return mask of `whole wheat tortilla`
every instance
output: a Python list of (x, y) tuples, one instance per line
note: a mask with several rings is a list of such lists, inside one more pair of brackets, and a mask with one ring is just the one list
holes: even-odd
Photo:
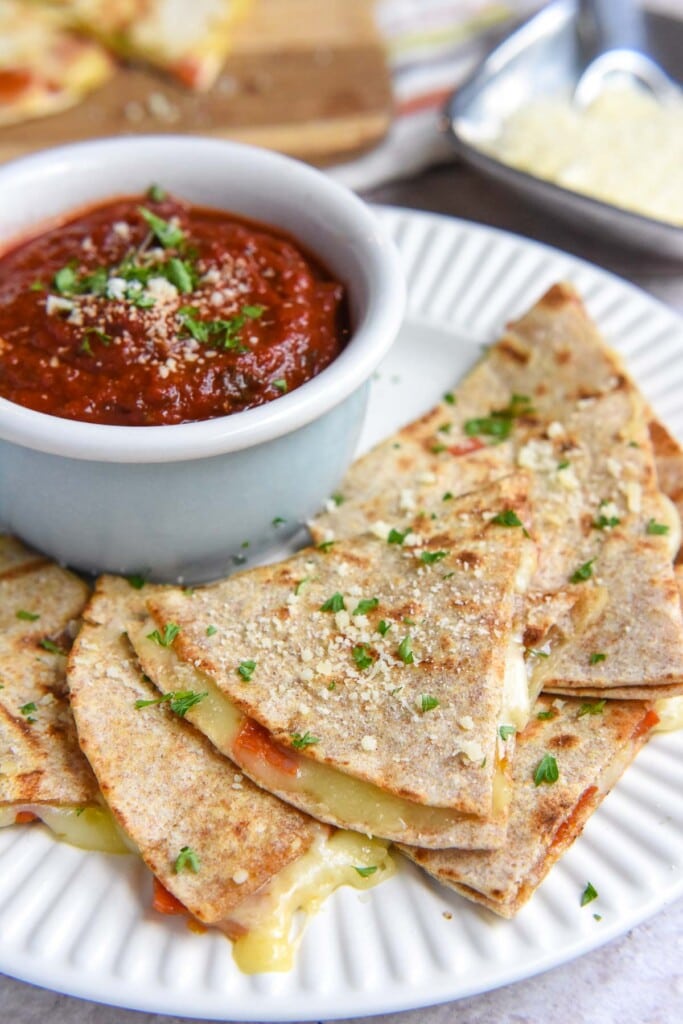
[[(392, 543), (383, 530), (324, 548), (309, 548), (279, 564), (250, 570), (188, 594), (170, 587), (147, 602), (160, 629), (180, 627), (172, 646), (181, 660), (207, 674), (239, 710), (266, 728), (276, 742), (305, 756), (422, 806), (449, 808), (484, 822), (491, 818), (497, 763), (497, 730), (501, 720), (506, 657), (520, 611), (521, 592), (532, 569), (533, 546), (522, 525), (527, 516), (525, 474), (515, 474), (462, 499), (445, 502), (439, 519), (417, 518), (403, 543)], [(503, 525), (491, 520), (508, 511), (519, 525)], [(477, 841), (471, 820), (463, 822), (469, 844)], [(283, 798), (307, 807), (305, 794), (296, 797), (282, 793)], [(431, 837), (430, 842), (446, 842), (447, 836)], [(239, 668), (250, 665), (247, 681)], [(359, 822), (336, 822), (354, 828)]]
[[(380, 518), (400, 529), (411, 502), (430, 513), (444, 491), (458, 495), (520, 465), (531, 472), (532, 533), (538, 545), (538, 568), (528, 595), (537, 608), (551, 595), (603, 588), (602, 610), (587, 636), (582, 630), (570, 636), (551, 680), (557, 692), (608, 692), (613, 696), (656, 698), (683, 691), (683, 620), (673, 587), (671, 539), (676, 527), (672, 509), (660, 492), (648, 427), (649, 411), (618, 356), (606, 347), (573, 288), (562, 283), (551, 288), (528, 313), (512, 325), (447, 400), (352, 465), (337, 500), (311, 526), (314, 537), (342, 537)], [(670, 537), (648, 533), (650, 522), (670, 527)], [(598, 671), (591, 671), (590, 656), (597, 653), (606, 655)], [(620, 560), (630, 569), (621, 576), (613, 570)], [(637, 626), (624, 632), (624, 614)], [(631, 586), (634, 577), (647, 582), (647, 588)], [(583, 572), (587, 577), (575, 585), (572, 578)], [(645, 628), (643, 617), (655, 613)], [(469, 453), (472, 444), (485, 445)]]
[[(562, 700), (545, 696), (540, 699), (524, 732), (518, 738), (513, 768), (513, 783), (508, 842), (498, 851), (425, 850), (400, 846), (402, 852), (442, 883), (504, 917), (511, 918), (532, 895), (555, 862), (579, 836), (587, 820), (644, 744), (656, 719), (645, 703), (634, 701), (602, 701), (587, 705), (576, 699)], [(547, 754), (555, 759), (559, 775), (554, 783), (534, 781), (540, 764)], [(553, 716), (543, 719), (538, 714)]]
[[(157, 699), (159, 694), (143, 676), (124, 632), (128, 622), (144, 612), (144, 599), (127, 581), (108, 576), (98, 581), (96, 592), (84, 612), (84, 623), (69, 657), (68, 680), (80, 744), (94, 771), (107, 804), (158, 880), (201, 921), (230, 930), (230, 914), (284, 867), (304, 855), (324, 827), (251, 784), (196, 731)], [(190, 848), (199, 859), (200, 871), (175, 870), (175, 863), (184, 846)], [(151, 706), (136, 708), (136, 701), (152, 701)]]
[(65, 670), (72, 629), (88, 597), (89, 589), (78, 577), (26, 548), (16, 538), (1, 536), (0, 546), (0, 807), (6, 808), (38, 805), (82, 807), (97, 802), (98, 793), (96, 781), (78, 746), (73, 720), (66, 696)]

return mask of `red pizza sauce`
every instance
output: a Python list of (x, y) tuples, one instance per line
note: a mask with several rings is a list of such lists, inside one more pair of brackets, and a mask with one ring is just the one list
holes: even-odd
[(209, 419), (258, 406), (296, 388), (320, 372), (339, 354), (350, 334), (343, 286), (293, 240), (274, 229), (220, 211), (190, 206), (153, 187), (146, 196), (111, 200), (25, 241), (0, 256), (0, 396), (23, 406), (60, 417), (95, 423), (142, 426), (172, 424)]

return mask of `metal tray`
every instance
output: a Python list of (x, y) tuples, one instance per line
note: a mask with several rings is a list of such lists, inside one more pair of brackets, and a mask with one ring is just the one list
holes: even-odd
[[(508, 187), (553, 215), (604, 240), (610, 240), (661, 256), (683, 260), (683, 229), (631, 212), (567, 189), (506, 165), (478, 147), (498, 135), (503, 121), (523, 104), (540, 95), (567, 94), (571, 92), (587, 62), (581, 47), (577, 28), (578, 0), (555, 0), (515, 31), (487, 57), (471, 76), (450, 98), (443, 112), (442, 127), (463, 159), (484, 174)], [(675, 79), (683, 74), (683, 22), (649, 13), (647, 23), (650, 53)]]

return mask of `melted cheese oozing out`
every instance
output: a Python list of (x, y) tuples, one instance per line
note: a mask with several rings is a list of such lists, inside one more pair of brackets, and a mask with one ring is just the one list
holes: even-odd
[(522, 731), (529, 719), (530, 713), (530, 693), (529, 680), (524, 655), (524, 648), (521, 641), (512, 640), (509, 644), (506, 658), (504, 682), (503, 705), (501, 715), (501, 724), (513, 724), (518, 731)]
[(682, 527), (680, 517), (677, 509), (674, 503), (667, 497), (662, 494), (663, 503), (663, 507), (662, 511), (666, 510), (662, 517), (664, 525), (668, 526), (668, 531), (666, 537), (669, 543), (669, 547), (672, 561), (675, 559), (681, 546), (682, 536)]
[(246, 933), (233, 941), (233, 954), (239, 969), (248, 974), (269, 971), (286, 971), (291, 969), (302, 931), (295, 928), (297, 910), (312, 915), (332, 892), (344, 884), (359, 889), (368, 889), (387, 879), (396, 872), (395, 864), (388, 852), (387, 843), (346, 831), (337, 831), (330, 834), (322, 828), (320, 834), (306, 853), (275, 876), (264, 891), (247, 900), (230, 918), (229, 927), (245, 928)]
[[(314, 816), (352, 823), (354, 827), (369, 834), (394, 836), (398, 839), (407, 826), (426, 831), (441, 831), (462, 821), (475, 819), (454, 810), (417, 804), (386, 792), (371, 783), (352, 777), (332, 767), (289, 752), (296, 761), (296, 771), (289, 775), (256, 753), (234, 747), (242, 725), (247, 721), (246, 717), (219, 689), (211, 677), (178, 660), (174, 652), (154, 644), (147, 639), (152, 623), (148, 622), (138, 629), (129, 629), (129, 636), (146, 672), (164, 693), (183, 687), (208, 696), (187, 712), (186, 718), (198, 727), (217, 748), (231, 758), (252, 778), (270, 791), (280, 795), (303, 793), (316, 804), (309, 807)], [(503, 814), (509, 799), (502, 766), (498, 764), (494, 781), (493, 814)]]
[(651, 732), (668, 732), (683, 729), (683, 696), (674, 696), (676, 697), (665, 698), (655, 701), (654, 708), (660, 720), (653, 728)]
[(0, 808), (0, 828), (15, 824), (17, 814), (22, 812), (32, 814), (46, 825), (57, 838), (69, 844), (83, 849), (111, 853), (130, 853), (130, 846), (107, 808), (99, 806), (76, 807), (70, 806), (53, 806), (26, 803), (7, 806)]

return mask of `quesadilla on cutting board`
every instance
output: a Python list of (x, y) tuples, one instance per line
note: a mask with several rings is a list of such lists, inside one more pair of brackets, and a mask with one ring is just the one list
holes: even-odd
[(637, 754), (659, 719), (646, 703), (634, 701), (601, 701), (586, 703), (576, 699), (565, 700), (543, 696), (536, 705), (531, 720), (518, 739), (513, 767), (513, 782), (508, 844), (499, 851), (424, 850), (401, 847), (402, 852), (436, 879), (471, 900), (481, 904), (503, 917), (511, 918), (533, 894), (555, 862), (579, 836), (587, 820)]
[(76, 623), (90, 592), (84, 581), (25, 546), (9, 535), (0, 536), (0, 827), (42, 820), (59, 838), (86, 848), (120, 852), (124, 849), (109, 815), (102, 803), (95, 778), (79, 748), (66, 693), (65, 671), (66, 658)]
[(305, 549), (282, 563), (242, 572), (222, 582), (187, 593), (168, 587), (147, 601), (163, 644), (145, 645), (137, 633), (132, 638), (144, 669), (163, 691), (175, 686), (173, 666), (165, 672), (158, 658), (160, 645), (172, 649), (201, 689), (210, 688), (217, 708), (194, 708), (187, 716), (261, 785), (318, 818), (375, 835), (436, 846), (490, 847), (503, 841), (507, 809), (505, 776), (509, 759), (499, 750), (498, 727), (528, 714), (528, 685), (519, 634), (523, 595), (535, 563), (535, 548), (527, 532), (526, 474), (516, 474), (448, 504), (441, 518), (417, 518), (402, 534), (376, 523), (374, 533), (329, 546)]
[[(444, 492), (456, 495), (519, 467), (529, 470), (532, 532), (538, 546), (538, 565), (528, 595), (532, 629), (525, 638), (527, 646), (536, 646), (540, 612), (541, 633), (552, 625), (554, 616), (572, 599), (591, 600), (592, 613), (582, 617), (583, 627), (568, 635), (561, 659), (548, 664), (543, 686), (561, 692), (640, 698), (665, 696), (683, 691), (683, 621), (675, 590), (672, 562), (679, 545), (680, 523), (675, 508), (659, 488), (645, 402), (616, 355), (606, 347), (572, 287), (556, 284), (525, 316), (511, 325), (464, 381), (431, 412), (381, 444), (351, 468), (337, 498), (311, 526), (315, 539), (344, 537), (379, 518), (400, 530), (411, 503), (431, 515)], [(393, 468), (391, 482), (381, 476), (380, 467), (388, 459)], [(648, 615), (647, 630), (624, 627)]]
[(69, 658), (68, 681), (79, 741), (97, 777), (101, 790), (119, 825), (168, 894), (199, 921), (217, 927), (234, 940), (235, 958), (243, 970), (283, 970), (291, 966), (294, 946), (290, 936), (293, 915), (298, 909), (315, 907), (342, 883), (365, 889), (392, 874), (386, 844), (354, 834), (338, 832), (307, 817), (250, 783), (184, 719), (190, 706), (199, 706), (207, 694), (178, 690), (162, 699), (143, 675), (124, 631), (144, 612), (144, 598), (125, 579), (103, 577), (84, 613), (84, 623)]

